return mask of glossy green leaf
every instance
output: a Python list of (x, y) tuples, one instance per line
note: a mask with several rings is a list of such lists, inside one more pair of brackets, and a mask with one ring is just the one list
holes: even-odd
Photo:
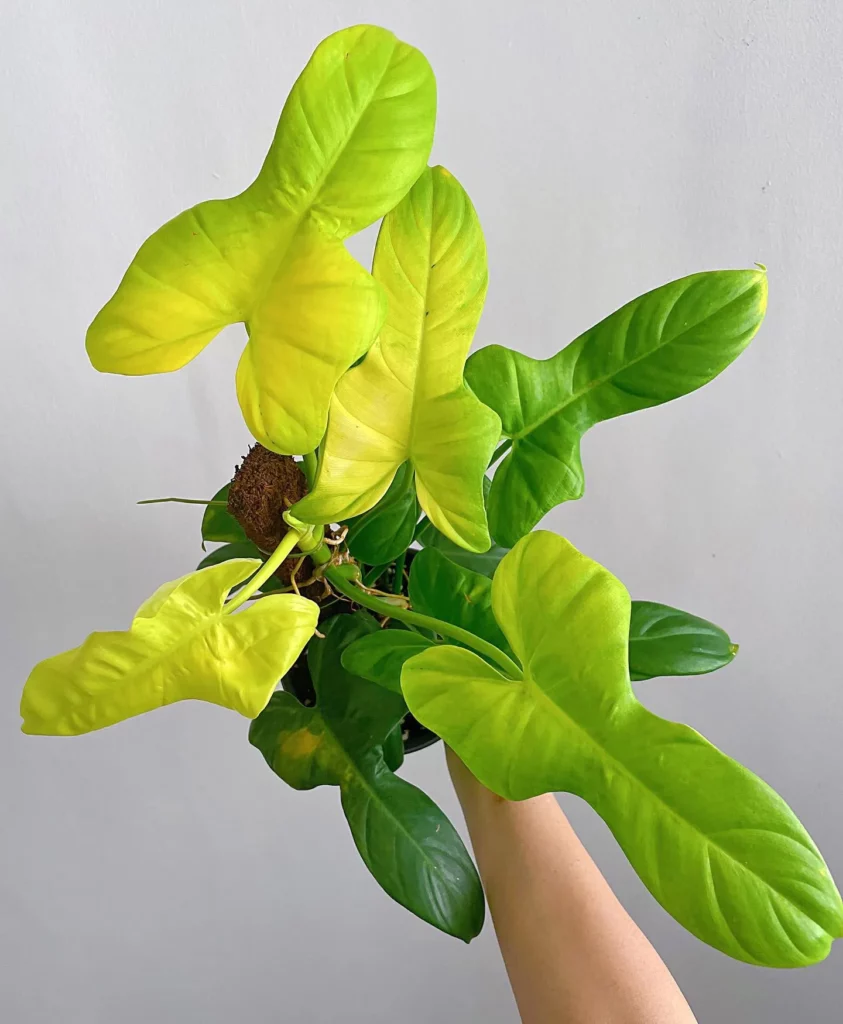
[(435, 645), (435, 641), (417, 632), (395, 629), (382, 629), (377, 632), (362, 636), (349, 645), (342, 657), (343, 667), (349, 672), (400, 694), (401, 669), (406, 661), (423, 650)]
[(425, 518), (416, 533), (416, 539), (423, 547), (436, 549), (452, 561), (465, 568), (491, 578), (501, 560), (510, 549), (501, 546), (493, 542), (490, 548), (484, 552), (476, 552), (465, 549), (454, 543), (442, 534)]
[(378, 882), (392, 898), (439, 929), (468, 941), (480, 931), (484, 915), (483, 893), (471, 859), (449, 820), (425, 794), (390, 771), (384, 759), (383, 745), (407, 710), (402, 697), (345, 671), (340, 663), (345, 648), (360, 636), (380, 630), (375, 620), (363, 613), (335, 616), (324, 625), (326, 639), (310, 644), (307, 661), (317, 694), (316, 707), (304, 707), (289, 693), (277, 692), (250, 729), (250, 739), (278, 775), (296, 789), (309, 789), (322, 785), (340, 786), (342, 803), (358, 852)]
[[(213, 504), (206, 507), (203, 517), (201, 527), (203, 541), (234, 543), (250, 543), (240, 523), (228, 512), (227, 508)], [(230, 483), (226, 483), (213, 497), (213, 502), (227, 502), (228, 498)]]
[(570, 791), (585, 799), (603, 817), (648, 889), (675, 918), (698, 937), (740, 961), (776, 967), (802, 966), (823, 959), (843, 929), (843, 904), (817, 848), (784, 801), (763, 781), (711, 745), (692, 728), (659, 718), (635, 700), (627, 668), (630, 603), (626, 589), (610, 573), (552, 533), (536, 532), (523, 539), (501, 563), (492, 584), (493, 611), (524, 671), (521, 680), (508, 679), (472, 652), (447, 645), (429, 649), (406, 662), (401, 687), (413, 714), (448, 743), (482, 782), (505, 798), (524, 799), (548, 791)]
[(419, 509), (413, 484), (413, 469), (406, 461), (398, 470), (387, 491), (374, 507), (365, 513), (348, 521), (348, 531), (346, 543), (351, 554), (360, 562), (373, 566), (392, 563), (412, 543), (419, 514)]
[[(426, 516), (416, 526), (415, 539), (424, 547), (435, 548), (458, 565), (491, 578), (501, 560), (509, 550), (493, 542), (490, 548), (484, 552), (470, 551), (456, 544), (437, 530)], [(485, 502), (488, 503), (488, 495), (492, 480), (487, 476), (483, 480)]]
[(296, 595), (278, 595), (260, 599), (250, 607), (230, 614), (222, 610), (230, 590), (251, 576), (261, 564), (257, 559), (238, 559), (198, 571), (163, 585), (140, 607), (128, 631), (92, 633), (81, 646), (40, 662), (31, 672), (21, 699), (22, 730), (27, 733), (76, 736), (180, 700), (195, 699), (217, 703), (253, 719), (262, 710), (281, 677), (287, 672), (315, 630), (319, 611), (317, 604)]
[(383, 330), (364, 361), (342, 378), (332, 402), (327, 438), (322, 448), (315, 487), (293, 510), (306, 523), (337, 522), (371, 509), (386, 492), (398, 469), (408, 460), (414, 470), (419, 503), (434, 525), (453, 542), (471, 550), (484, 551), (490, 546), (482, 489), (484, 473), (500, 433), (499, 417), (476, 398), (463, 382), (463, 365), (483, 307), (487, 285), (486, 251), (480, 223), (466, 193), (449, 171), (439, 167), (426, 170), (400, 205), (384, 219), (376, 247), (373, 274), (389, 296), (389, 311)]
[(692, 392), (717, 376), (745, 349), (760, 325), (766, 308), (767, 274), (756, 270), (701, 273), (670, 283), (630, 302), (547, 360), (537, 360), (497, 345), (477, 351), (466, 364), (466, 379), (480, 399), (499, 413), (504, 433), (512, 439), (512, 448), (501, 463), (494, 478), (489, 501), (489, 523), (493, 537), (503, 546), (511, 546), (558, 503), (583, 496), (584, 476), (580, 455), (580, 439), (594, 424), (630, 412), (652, 407)]
[(171, 219), (142, 245), (115, 294), (90, 325), (87, 350), (96, 369), (125, 374), (165, 373), (187, 364), (226, 325), (243, 321), (250, 336), (237, 371), (237, 394), (249, 429), (264, 446), (289, 455), (313, 451), (324, 435), (331, 395), (341, 374), (365, 353), (378, 333), (386, 311), (383, 291), (346, 251), (342, 240), (372, 223), (397, 204), (424, 168), (431, 148), (435, 116), (435, 81), (425, 57), (384, 29), (358, 25), (331, 35), (318, 46), (287, 99), (268, 155), (254, 183), (235, 198), (203, 202)]
[(629, 661), (630, 673), (633, 680), (642, 680), (660, 676), (683, 676), (709, 673), (727, 665), (733, 660), (738, 650), (724, 630), (708, 621), (680, 610), (656, 602), (632, 601), (629, 646)]
[(410, 573), (409, 596), (414, 610), (454, 624), (488, 641), (506, 653), (511, 654), (509, 645), (495, 618), (492, 609), (492, 581), (487, 577), (458, 565), (434, 548), (425, 548), (415, 556)]

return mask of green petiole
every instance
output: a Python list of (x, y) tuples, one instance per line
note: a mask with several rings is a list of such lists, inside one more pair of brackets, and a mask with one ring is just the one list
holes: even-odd
[(402, 594), (404, 570), (406, 562), (407, 552), (406, 550), (395, 560), (395, 572), (393, 586), (393, 592), (396, 594)]
[(301, 468), (305, 476), (309, 490), (312, 489), (315, 479), (318, 462), (317, 451), (305, 453), (302, 457)]
[(491, 643), (462, 628), (442, 620), (407, 609), (369, 594), (349, 580), (334, 566), (325, 571), (325, 576), (334, 588), (356, 603), (377, 613), (409, 624), (432, 630), (440, 635), (454, 639), (473, 649), (495, 663), (513, 680), (521, 680), (524, 674), (516, 663)]
[(302, 533), (290, 528), (277, 547), (261, 567), (231, 600), (226, 603), (223, 608), (223, 613), (230, 613), (236, 610), (256, 592), (274, 573), (289, 555), (302, 537)]

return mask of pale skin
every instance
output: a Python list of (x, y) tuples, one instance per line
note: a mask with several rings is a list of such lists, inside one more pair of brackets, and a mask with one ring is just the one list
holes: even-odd
[(463, 810), (501, 951), (523, 1024), (696, 1024), (696, 1019), (668, 969), (642, 932), (628, 915), (579, 840), (552, 793), (519, 802), (505, 801), (481, 785), (451, 750), (447, 751), (448, 767)]

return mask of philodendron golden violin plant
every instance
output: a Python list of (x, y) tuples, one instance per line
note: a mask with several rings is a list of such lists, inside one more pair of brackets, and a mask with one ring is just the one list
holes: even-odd
[[(253, 184), (232, 199), (206, 201), (176, 216), (146, 240), (87, 334), (87, 352), (97, 370), (136, 375), (177, 370), (196, 356), (225, 325), (243, 322), (248, 336), (236, 374), (237, 397), (256, 445), (203, 513), (203, 540), (219, 542), (194, 572), (164, 584), (142, 604), (126, 632), (92, 633), (80, 646), (39, 663), (25, 684), (21, 707), (25, 733), (75, 736), (186, 698), (214, 702), (252, 719), (248, 737), (275, 773), (297, 790), (336, 785), (357, 849), (382, 889), (420, 918), (467, 941), (483, 926), (484, 898), (475, 868), (455, 829), (431, 799), (397, 774), (406, 751), (438, 736), (448, 743), (482, 783), (508, 800), (559, 790), (578, 794), (602, 816), (651, 894), (690, 932), (739, 961), (775, 967), (800, 967), (823, 959), (843, 929), (843, 904), (817, 847), (787, 805), (770, 787), (687, 726), (661, 719), (639, 703), (630, 681), (708, 672), (729, 664), (738, 649), (717, 625), (662, 604), (632, 601), (622, 583), (559, 535), (534, 528), (551, 508), (584, 493), (580, 438), (595, 423), (684, 396), (712, 380), (746, 348), (765, 315), (767, 284), (764, 268), (700, 273), (662, 286), (628, 303), (544, 361), (493, 344), (467, 358), (487, 290), (487, 259), (480, 221), (463, 186), (444, 166), (428, 167), (436, 110), (435, 78), (423, 55), (382, 28), (358, 25), (322, 41), (288, 96), (268, 155)], [(343, 240), (382, 218), (371, 274), (350, 257)]]

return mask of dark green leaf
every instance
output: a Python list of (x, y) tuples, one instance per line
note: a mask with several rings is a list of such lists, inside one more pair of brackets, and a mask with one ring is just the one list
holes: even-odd
[(291, 693), (276, 692), (250, 729), (250, 739), (278, 775), (296, 789), (308, 789), (322, 785), (339, 785), (343, 807), (358, 851), (372, 874), (390, 896), (427, 922), (468, 942), (481, 930), (485, 905), (477, 872), (457, 832), (439, 808), (420, 790), (394, 775), (385, 761), (383, 744), (407, 712), (402, 697), (345, 671), (340, 663), (345, 648), (360, 636), (380, 631), (376, 621), (364, 613), (336, 616), (323, 625), (325, 640), (313, 640), (308, 649), (308, 665), (317, 695), (316, 707), (303, 707)]
[[(437, 530), (425, 515), (420, 521), (415, 532), (415, 538), (423, 547), (436, 549), (458, 565), (491, 578), (501, 560), (509, 549), (494, 543), (486, 552), (473, 552), (459, 546)], [(484, 500), (487, 505), (492, 480), (487, 476), (483, 480)]]
[(500, 464), (493, 480), (488, 509), (491, 534), (500, 544), (510, 547), (558, 503), (581, 497), (585, 485), (579, 445), (584, 432), (597, 423), (630, 412), (655, 406), (692, 392), (717, 376), (744, 350), (759, 327), (766, 307), (767, 283), (765, 272), (757, 271), (720, 271), (693, 275), (652, 291), (627, 304), (547, 360), (537, 360), (496, 345), (477, 351), (466, 363), (466, 378), (477, 396), (500, 415), (503, 432), (512, 439), (512, 450)]
[(405, 754), (404, 750), (403, 731), (402, 724), (399, 722), (386, 737), (383, 746), (384, 759), (389, 770), (395, 772), (402, 766)]
[(251, 541), (245, 541), (225, 544), (209, 552), (198, 564), (197, 569), (201, 569), (236, 558), (263, 558), (262, 552)]
[(480, 553), (469, 551), (456, 545), (437, 530), (425, 516), (415, 537), (423, 547), (437, 550), (458, 565), (490, 578), (492, 577), (499, 563), (509, 549), (493, 543), (488, 551)]
[[(202, 541), (229, 542), (247, 542), (248, 540), (240, 524), (224, 507), (216, 505), (209, 505), (206, 509), (202, 522)], [(213, 501), (227, 501), (229, 488), (228, 483), (213, 496)]]
[(412, 465), (406, 461), (398, 470), (387, 492), (373, 508), (362, 515), (347, 521), (349, 529), (346, 541), (349, 550), (354, 557), (365, 564), (375, 566), (392, 562), (411, 544), (419, 513), (419, 509), (415, 491)]
[(489, 578), (458, 565), (433, 548), (425, 548), (414, 557), (410, 575), (409, 594), (413, 609), (461, 627), (493, 644), (506, 653), (511, 654), (511, 649), (493, 614), (491, 605), (492, 583)]
[(417, 632), (397, 629), (383, 629), (378, 632), (363, 636), (353, 642), (344, 652), (342, 658), (343, 667), (350, 672), (400, 694), (400, 675), (404, 662), (414, 655), (427, 648), (434, 645), (434, 641)]
[(661, 676), (681, 676), (702, 674), (712, 672), (730, 663), (739, 649), (721, 628), (708, 621), (680, 610), (656, 602), (632, 601), (629, 644), (629, 663), (631, 678), (636, 681)]

